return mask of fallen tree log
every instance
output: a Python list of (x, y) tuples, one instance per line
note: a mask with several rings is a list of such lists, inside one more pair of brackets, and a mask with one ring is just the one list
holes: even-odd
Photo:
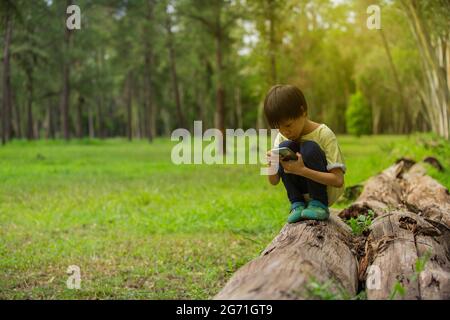
[(351, 236), (351, 229), (334, 214), (327, 222), (308, 221), (292, 224), (286, 224), (278, 235), (259, 257), (239, 269), (232, 277), (223, 289), (216, 295), (214, 299), (303, 299), (308, 298), (308, 284), (314, 281), (322, 283), (331, 279), (335, 285), (330, 290), (336, 292), (343, 289), (351, 295), (355, 295), (358, 287), (357, 270), (357, 260), (347, 244)]
[[(347, 297), (355, 296), (361, 288), (366, 290), (367, 299), (450, 299), (450, 231), (448, 223), (449, 208), (450, 204), (448, 190), (424, 173), (420, 166), (407, 159), (401, 159), (395, 164), (367, 181), (361, 194), (354, 203), (339, 213), (339, 217), (333, 214), (327, 222), (306, 221), (285, 225), (279, 234), (261, 255), (238, 270), (214, 299), (312, 299), (307, 286), (313, 281), (320, 283), (332, 281), (335, 285), (331, 290), (346, 292)], [(352, 235), (349, 228), (340, 218), (345, 220), (366, 213), (373, 210), (375, 218), (365, 236), (356, 237)]]

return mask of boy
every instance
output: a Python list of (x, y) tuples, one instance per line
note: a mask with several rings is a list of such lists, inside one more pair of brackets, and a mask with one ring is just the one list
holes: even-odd
[[(344, 175), (346, 168), (336, 137), (332, 130), (324, 124), (320, 124), (310, 120), (307, 115), (307, 103), (301, 90), (291, 85), (276, 85), (269, 90), (264, 102), (264, 112), (270, 126), (280, 130), (274, 141), (274, 148), (281, 147), (287, 147), (297, 154), (298, 160), (283, 161), (281, 158), (278, 173), (268, 176), (271, 185), (277, 185), (281, 179), (286, 189), (291, 206), (288, 222), (293, 223), (304, 219), (325, 220), (330, 216), (328, 206), (334, 203), (344, 191)], [(277, 158), (269, 150), (267, 154), (269, 164)]]

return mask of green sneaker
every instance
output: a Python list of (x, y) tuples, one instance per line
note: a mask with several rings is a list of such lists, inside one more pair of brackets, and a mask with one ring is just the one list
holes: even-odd
[(294, 223), (300, 221), (302, 217), (301, 213), (305, 208), (305, 203), (303, 202), (295, 202), (291, 204), (291, 209), (290, 214), (288, 217), (288, 223)]
[(305, 219), (316, 220), (327, 220), (329, 217), (329, 211), (328, 206), (325, 205), (321, 202), (317, 200), (311, 200), (308, 204), (307, 208), (302, 211), (301, 214), (301, 218)]

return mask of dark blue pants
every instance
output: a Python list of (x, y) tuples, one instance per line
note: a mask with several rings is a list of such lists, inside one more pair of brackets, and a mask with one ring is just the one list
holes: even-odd
[[(305, 202), (303, 194), (309, 193), (310, 198), (321, 202), (325, 205), (328, 205), (327, 186), (298, 175), (285, 173), (281, 163), (280, 164), (278, 172), (287, 191), (288, 197), (291, 203), (300, 201)], [(325, 154), (318, 144), (313, 141), (305, 141), (300, 144), (297, 142), (289, 140), (280, 143), (279, 147), (287, 147), (296, 153), (299, 152), (302, 156), (305, 166), (313, 170), (324, 172), (328, 172), (326, 168), (327, 162)]]

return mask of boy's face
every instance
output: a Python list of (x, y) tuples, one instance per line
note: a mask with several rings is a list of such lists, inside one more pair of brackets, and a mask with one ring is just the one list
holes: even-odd
[(300, 137), (304, 127), (306, 120), (306, 115), (304, 115), (297, 118), (285, 120), (280, 122), (279, 126), (279, 130), (282, 135), (290, 140), (296, 140)]

